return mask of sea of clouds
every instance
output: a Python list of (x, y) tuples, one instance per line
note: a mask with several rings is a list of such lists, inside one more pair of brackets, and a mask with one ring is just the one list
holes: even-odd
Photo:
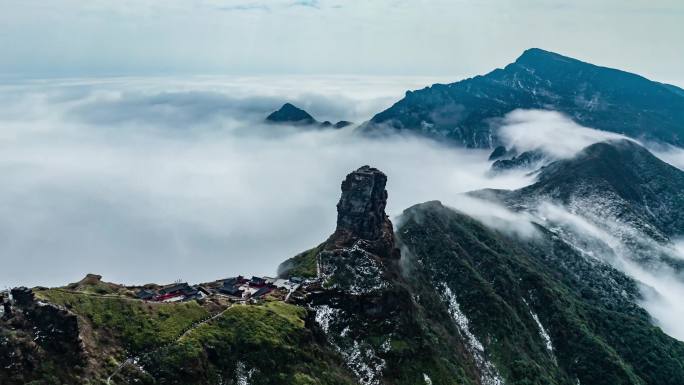
[(389, 213), (394, 216), (412, 204), (433, 199), (447, 200), (458, 193), (486, 187), (517, 188), (531, 181), (522, 174), (489, 177), (487, 152), (449, 148), (426, 140), (402, 136), (372, 140), (355, 134), (352, 127), (344, 130), (308, 130), (262, 124), (265, 116), (288, 100), (307, 110), (320, 120), (363, 122), (401, 97), (405, 89), (415, 88), (435, 79), (318, 77), (293, 78), (196, 78), (181, 80), (169, 78), (19, 81), (0, 86), (0, 166), (4, 181), (0, 193), (0, 286), (27, 285), (63, 285), (90, 273), (102, 274), (106, 280), (128, 283), (165, 282), (181, 279), (197, 282), (238, 274), (273, 274), (281, 261), (324, 240), (334, 229), (341, 182), (346, 174), (366, 163), (379, 168), (389, 175)]

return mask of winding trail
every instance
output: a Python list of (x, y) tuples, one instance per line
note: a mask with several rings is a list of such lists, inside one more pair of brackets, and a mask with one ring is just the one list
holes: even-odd
[(231, 305), (223, 310), (211, 316), (200, 321), (196, 322), (191, 325), (172, 341), (162, 346), (146, 352), (141, 353), (137, 355), (128, 357), (118, 365), (116, 369), (107, 377), (106, 384), (110, 385), (112, 378), (116, 375), (127, 365), (135, 362), (137, 357), (155, 353), (164, 348), (177, 343), (193, 331), (205, 324), (206, 324), (220, 317), (228, 311), (233, 306)]

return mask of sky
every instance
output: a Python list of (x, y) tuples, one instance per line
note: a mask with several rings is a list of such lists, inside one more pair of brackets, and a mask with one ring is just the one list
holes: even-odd
[(679, 49), (684, 31), (684, 3), (679, 0), (379, 0), (90, 0), (0, 0), (0, 74), (12, 77), (54, 77), (169, 74), (257, 75), (312, 74), (435, 76), (457, 79), (486, 72), (511, 62), (526, 48), (539, 47), (595, 63), (636, 72), (653, 79), (683, 85), (684, 49)]

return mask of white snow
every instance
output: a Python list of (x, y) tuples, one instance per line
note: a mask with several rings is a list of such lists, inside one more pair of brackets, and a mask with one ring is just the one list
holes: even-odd
[[(313, 307), (315, 314), (315, 322), (319, 325), (326, 335), (329, 342), (337, 352), (341, 354), (347, 366), (355, 375), (361, 385), (380, 385), (383, 371), (386, 364), (384, 360), (378, 356), (372, 347), (368, 344), (349, 338), (350, 328), (346, 325), (339, 334), (331, 333), (332, 327), (336, 321), (340, 323), (343, 314), (341, 310), (333, 308), (327, 305), (321, 305)], [(389, 338), (382, 345), (389, 347)]]
[(327, 305), (322, 305), (314, 307), (315, 315), (315, 320), (317, 324), (321, 327), (326, 335), (329, 334), (330, 326), (331, 323), (339, 311)]
[(469, 325), (469, 321), (465, 314), (461, 311), (460, 306), (457, 301), (456, 296), (445, 283), (441, 283), (443, 300), (447, 301), (449, 313), (456, 324), (459, 330), (465, 338), (468, 347), (475, 360), (475, 363), (480, 372), (481, 380), (482, 385), (504, 385), (503, 379), (499, 374), (495, 366), (486, 358), (484, 346), (470, 330)]
[(523, 301), (526, 304), (531, 315), (538, 327), (539, 333), (544, 342), (547, 349), (550, 353), (553, 353), (553, 348), (552, 341), (549, 334), (541, 322), (538, 316), (532, 309), (528, 302), (524, 298)]
[(250, 385), (252, 376), (253, 376), (256, 370), (254, 368), (247, 370), (245, 365), (242, 361), (238, 361), (236, 365), (236, 385)]

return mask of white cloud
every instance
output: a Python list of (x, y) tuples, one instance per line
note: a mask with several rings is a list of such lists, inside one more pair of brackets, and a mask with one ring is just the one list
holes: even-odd
[(475, 198), (465, 195), (456, 195), (448, 198), (442, 202), (446, 205), (464, 213), (478, 220), (488, 227), (516, 236), (524, 238), (531, 238), (539, 235), (538, 231), (532, 222), (534, 218), (526, 212), (515, 212), (499, 204), (489, 201)]
[[(681, 241), (670, 245), (659, 245), (645, 235), (623, 223), (606, 218), (593, 218), (584, 212), (580, 213), (573, 212), (567, 208), (544, 202), (532, 211), (538, 216), (539, 222), (557, 232), (564, 240), (583, 252), (586, 256), (609, 264), (633, 278), (641, 285), (642, 300), (640, 304), (654, 319), (656, 323), (669, 335), (684, 342), (684, 325), (681, 321), (684, 316), (684, 304), (681, 300), (684, 296), (684, 279), (667, 264), (662, 261), (660, 257), (683, 258)], [(628, 239), (620, 239), (618, 234), (629, 234)], [(644, 254), (651, 259), (644, 263)], [(632, 244), (628, 245), (624, 241), (628, 241)]]
[(499, 135), (507, 148), (515, 148), (520, 152), (532, 150), (540, 150), (552, 158), (568, 158), (573, 156), (582, 149), (594, 143), (612, 139), (627, 139), (624, 136), (617, 134), (581, 126), (559, 112), (543, 110), (515, 110), (506, 115), (502, 121), (502, 125), (499, 129)]
[[(3, 174), (3, 187), (0, 191), (0, 285), (59, 285), (78, 279), (88, 272), (104, 274), (105, 279), (122, 282), (166, 282), (181, 278), (197, 282), (239, 273), (273, 274), (279, 262), (324, 240), (334, 229), (340, 182), (347, 173), (367, 163), (388, 173), (389, 213), (395, 215), (414, 203), (435, 199), (447, 202), (458, 193), (485, 187), (516, 188), (531, 180), (516, 174), (493, 178), (488, 177), (487, 152), (452, 149), (426, 140), (400, 136), (383, 140), (364, 139), (347, 131), (302, 131), (262, 124), (269, 103), (295, 99), (331, 116), (348, 111), (333, 103), (367, 105), (348, 110), (360, 118), (399, 88), (389, 80), (348, 79), (301, 80), (308, 87), (294, 87), (295, 81), (270, 78), (193, 81), (136, 79), (54, 82), (8, 85), (0, 89), (0, 115), (0, 168)], [(378, 87), (382, 92), (363, 90)]]
[(654, 145), (656, 144), (650, 146), (650, 150), (658, 157), (662, 160), (684, 171), (684, 149), (678, 147), (667, 145)]

